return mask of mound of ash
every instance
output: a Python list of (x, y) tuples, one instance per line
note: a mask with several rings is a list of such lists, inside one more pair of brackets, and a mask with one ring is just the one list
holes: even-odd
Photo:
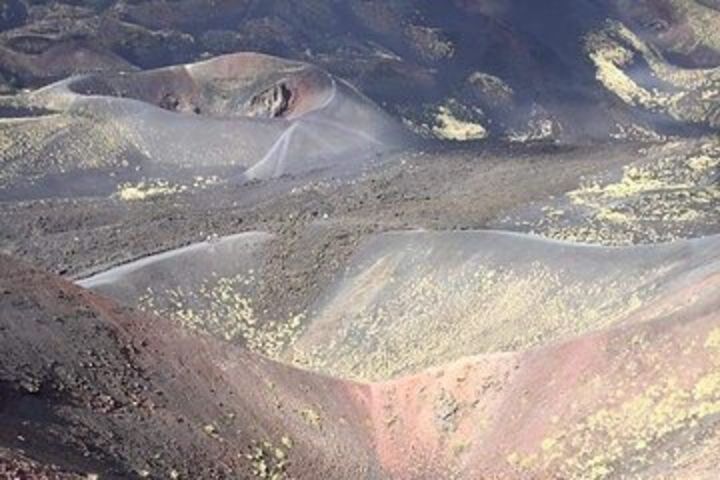
[(6, 110), (44, 109), (48, 115), (12, 118), (0, 121), (0, 136), (5, 147), (0, 155), (3, 166), (0, 198), (13, 198), (112, 193), (140, 182), (172, 183), (176, 189), (198, 177), (217, 177), (235, 182), (330, 170), (341, 176), (354, 173), (411, 139), (403, 128), (349, 84), (311, 65), (243, 52), (193, 64), (136, 73), (96, 74), (74, 77), (8, 100)]

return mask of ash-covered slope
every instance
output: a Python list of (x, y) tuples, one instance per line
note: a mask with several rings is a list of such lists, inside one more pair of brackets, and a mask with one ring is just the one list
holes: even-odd
[(631, 321), (621, 327), (597, 332), (522, 353), (476, 357), (411, 377), (374, 386), (376, 436), (382, 465), (396, 478), (427, 478), (428, 470), (434, 478), (491, 478), (516, 479), (539, 478), (586, 479), (714, 479), (720, 466), (717, 455), (720, 438), (720, 344), (719, 287), (717, 271), (706, 271), (684, 286), (664, 297), (652, 321), (639, 323)]
[[(0, 477), (99, 478), (443, 479), (715, 479), (720, 468), (720, 249), (720, 149), (718, 2), (682, 0), (393, 0), (8, 0), (0, 8), (0, 81), (12, 95), (0, 99)], [(61, 274), (65, 280), (27, 266), (24, 260)]]
[(384, 380), (483, 353), (521, 350), (584, 334), (635, 318), (655, 318), (662, 315), (655, 305), (706, 272), (720, 272), (720, 238), (716, 237), (664, 245), (612, 248), (558, 242), (522, 235), (497, 232), (418, 232), (380, 234), (364, 244), (309, 314), (307, 326), (286, 352), (287, 361), (336, 376), (367, 380)]
[(63, 196), (112, 193), (122, 185), (161, 177), (164, 183), (154, 188), (175, 189), (196, 179), (220, 176), (237, 182), (332, 169), (339, 174), (354, 172), (389, 151), (408, 142), (408, 134), (392, 119), (352, 86), (314, 66), (253, 53), (239, 53), (192, 64), (134, 73), (100, 73), (74, 77), (7, 100), (6, 108), (15, 115), (0, 120), (0, 164), (0, 198)]

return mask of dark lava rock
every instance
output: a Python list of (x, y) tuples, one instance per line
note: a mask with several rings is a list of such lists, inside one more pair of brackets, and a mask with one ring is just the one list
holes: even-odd
[(27, 17), (27, 7), (19, 0), (4, 0), (0, 5), (0, 30), (10, 29), (23, 24)]

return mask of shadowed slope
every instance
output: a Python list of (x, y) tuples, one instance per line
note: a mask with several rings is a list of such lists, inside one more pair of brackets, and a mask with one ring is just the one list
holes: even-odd
[(298, 477), (358, 478), (373, 475), (369, 435), (362, 423), (363, 388), (294, 370), (196, 334), (186, 333), (159, 318), (139, 315), (52, 276), (45, 275), (1, 255), (0, 358), (0, 446), (23, 450), (39, 461), (54, 464), (73, 471), (101, 473), (101, 477), (125, 478), (149, 475), (154, 478), (169, 478), (176, 473), (181, 478), (250, 478), (263, 472)]
[[(533, 140), (588, 141), (623, 135), (633, 138), (686, 130), (686, 123), (705, 125), (717, 122), (716, 68), (720, 63), (720, 37), (713, 31), (720, 15), (713, 0), (550, 0), (540, 3), (530, 0), (462, 0), (440, 3), (433, 0), (345, 0), (308, 0), (299, 5), (285, 0), (248, 1), (180, 0), (74, 2), (36, 0), (27, 6), (15, 1), (17, 13), (0, 34), (0, 86), (36, 87), (76, 73), (156, 68), (239, 51), (256, 51), (313, 63), (352, 82), (395, 115), (409, 121), (421, 133), (434, 138), (472, 141), (487, 135), (521, 141)], [(602, 80), (591, 56), (597, 56), (596, 43), (588, 49), (590, 37), (613, 43), (613, 78), (659, 88), (657, 97), (669, 97), (678, 90), (686, 100), (671, 112), (628, 105), (612, 85)], [(685, 82), (669, 89), (664, 75), (653, 78), (656, 70), (649, 62), (695, 75), (695, 68), (706, 68), (703, 88)], [(619, 23), (653, 55), (647, 55), (606, 29), (606, 20)]]

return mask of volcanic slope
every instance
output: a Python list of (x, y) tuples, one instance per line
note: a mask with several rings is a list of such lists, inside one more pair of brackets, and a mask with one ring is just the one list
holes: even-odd
[(604, 172), (582, 178), (579, 185), (554, 198), (519, 207), (489, 224), (495, 228), (537, 233), (553, 239), (607, 245), (650, 244), (704, 236), (717, 233), (720, 226), (720, 146), (714, 136), (685, 141), (671, 140), (661, 143), (646, 144), (638, 158), (620, 167), (607, 168)]
[(2, 401), (0, 437), (3, 447), (30, 455), (32, 459), (74, 472), (100, 474), (101, 478), (147, 477), (158, 478), (250, 478), (285, 474), (286, 467), (292, 467), (292, 477), (358, 478), (376, 475), (368, 428), (364, 425), (363, 388), (295, 370), (191, 332), (185, 331), (160, 318), (138, 314), (113, 302), (2, 256), (2, 280), (0, 388)]
[[(720, 466), (720, 239), (718, 118), (719, 8), (715, 0), (557, 0), (437, 1), (309, 0), (304, 2), (212, 0), (67, 2), (10, 0), (0, 14), (0, 87), (14, 94), (0, 101), (0, 476), (155, 478), (662, 479), (716, 479)], [(77, 279), (88, 291), (21, 261)], [(253, 49), (293, 59), (244, 52)]]
[(278, 350), (292, 334), (291, 324), (299, 321), (300, 316), (288, 322), (266, 321), (270, 315), (255, 311), (255, 302), (267, 276), (264, 263), (274, 236), (260, 232), (246, 232), (239, 234), (204, 242), (146, 257), (80, 280), (79, 285), (112, 298), (122, 304), (174, 320), (186, 328), (207, 333), (224, 340), (237, 342), (241, 339), (249, 349), (267, 355)]
[[(4, 448), (2, 468), (25, 468), (113, 477), (292, 478), (437, 478), (711, 478), (718, 467), (716, 451), (720, 436), (720, 316), (720, 278), (716, 263), (706, 262), (650, 307), (613, 327), (522, 351), (465, 358), (409, 376), (378, 383), (360, 384), (306, 373), (197, 334), (191, 334), (160, 318), (140, 314), (2, 255), (1, 336), (0, 388), (2, 399), (0, 440)], [(706, 248), (717, 252), (717, 239), (707, 239)]]
[(499, 232), (403, 232), (378, 235), (363, 244), (348, 266), (309, 313), (308, 325), (288, 349), (285, 358), (300, 365), (340, 377), (369, 380), (385, 380), (482, 353), (521, 350), (628, 321), (663, 316), (654, 305), (684, 285), (695, 282), (698, 272), (720, 269), (719, 237), (646, 247), (612, 248), (579, 245)]

